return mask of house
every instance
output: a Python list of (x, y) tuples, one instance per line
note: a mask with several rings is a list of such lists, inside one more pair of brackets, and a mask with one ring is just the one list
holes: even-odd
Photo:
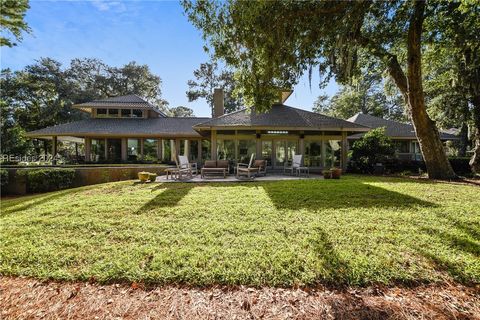
[[(377, 128), (384, 127), (386, 136), (390, 137), (394, 143), (396, 148), (396, 157), (403, 160), (411, 160), (420, 161), (423, 159), (421, 153), (420, 148), (413, 125), (385, 119), (361, 113), (358, 113), (347, 120), (351, 122), (372, 128)], [(452, 140), (458, 140), (459, 138), (452, 134), (446, 132), (440, 131), (440, 139), (445, 142)], [(365, 133), (358, 133), (348, 137), (349, 142), (350, 144), (362, 137)]]
[(57, 140), (73, 140), (82, 143), (86, 162), (102, 162), (114, 163), (134, 161), (169, 162), (173, 161), (176, 155), (187, 155), (192, 162), (202, 163), (209, 159), (227, 159), (233, 163), (246, 162), (251, 154), (255, 153), (257, 159), (266, 159), (269, 167), (273, 169), (281, 169), (287, 161), (291, 160), (294, 154), (303, 154), (305, 165), (315, 169), (333, 166), (346, 168), (347, 156), (347, 135), (369, 131), (367, 126), (283, 105), (290, 93), (283, 93), (277, 104), (273, 105), (268, 113), (259, 113), (245, 109), (224, 115), (223, 89), (214, 89), (214, 118), (193, 117), (189, 118), (168, 117), (151, 104), (136, 95), (129, 95), (75, 105), (74, 107), (90, 114), (90, 119), (62, 124), (30, 132), (28, 136), (33, 138), (54, 140), (52, 154), (57, 154)]

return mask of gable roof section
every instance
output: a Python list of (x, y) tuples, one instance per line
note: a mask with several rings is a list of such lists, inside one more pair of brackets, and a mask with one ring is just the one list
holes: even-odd
[[(352, 122), (373, 128), (385, 127), (385, 132), (387, 136), (397, 138), (416, 139), (416, 136), (413, 125), (390, 120), (389, 120), (361, 113), (357, 113), (357, 114), (347, 120)], [(445, 132), (439, 131), (441, 140), (456, 140), (459, 138), (454, 135)], [(350, 136), (349, 138), (359, 138), (363, 135), (355, 134), (357, 135)]]
[(253, 128), (257, 127), (262, 128), (279, 128), (314, 129), (321, 129), (359, 131), (367, 131), (370, 129), (362, 125), (312, 112), (284, 105), (277, 104), (272, 106), (271, 110), (265, 113), (255, 113), (253, 109), (250, 113), (245, 109), (224, 115), (196, 125), (194, 129), (203, 129), (233, 127), (237, 128), (240, 127)]
[(91, 136), (102, 137), (117, 136), (140, 137), (200, 137), (199, 133), (192, 129), (192, 126), (208, 119), (209, 118), (194, 118), (166, 117), (168, 118), (158, 117), (160, 118), (138, 119), (104, 118), (94, 118), (73, 122), (61, 124), (26, 133), (30, 137), (55, 136)]
[(162, 112), (155, 106), (144, 99), (134, 94), (130, 94), (132, 95), (127, 95), (114, 97), (100, 100), (96, 100), (89, 102), (74, 105), (73, 107), (86, 111), (89, 111), (89, 109), (104, 108), (132, 108), (146, 110), (152, 110), (164, 116), (167, 116)]

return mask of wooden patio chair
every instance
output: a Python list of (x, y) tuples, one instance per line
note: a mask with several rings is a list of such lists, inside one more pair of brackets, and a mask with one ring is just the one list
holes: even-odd
[(255, 154), (252, 153), (248, 164), (239, 163), (237, 164), (236, 175), (237, 178), (246, 177), (249, 179), (251, 179), (255, 178), (255, 175), (259, 173), (259, 169), (258, 167), (254, 167), (253, 165)]
[(177, 168), (178, 172), (178, 177), (181, 181), (183, 173), (184, 174), (189, 178), (193, 178), (192, 168), (190, 164), (187, 156), (183, 156), (179, 155), (178, 158), (178, 162), (176, 161)]

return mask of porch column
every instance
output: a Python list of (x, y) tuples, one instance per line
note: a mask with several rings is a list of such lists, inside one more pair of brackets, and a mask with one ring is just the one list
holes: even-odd
[(327, 167), (326, 154), (326, 146), (327, 140), (322, 140), (322, 146), (321, 144), (322, 152), (321, 150), (322, 158), (322, 167), (325, 168)]
[(258, 129), (256, 132), (256, 159), (262, 159), (262, 150), (261, 139), (261, 135)]
[(343, 131), (342, 131), (341, 156), (341, 162), (342, 170), (345, 172), (347, 168), (347, 154), (348, 150), (347, 139), (347, 132)]
[(183, 155), (187, 157), (187, 159), (189, 158), (189, 154), (190, 142), (189, 140), (184, 140), (184, 153)]
[(177, 149), (176, 144), (176, 140), (170, 139), (169, 142), (170, 140), (171, 152), (171, 157), (170, 161), (176, 161)]
[(161, 139), (157, 139), (157, 158), (160, 162), (163, 159), (162, 154), (162, 141)]
[(213, 160), (217, 160), (217, 134), (216, 130), (212, 130), (211, 135), (211, 159)]
[(123, 161), (127, 161), (127, 150), (128, 142), (127, 138), (122, 138), (121, 141), (121, 160)]
[(106, 138), (104, 139), (105, 145), (104, 155), (106, 162), (108, 159), (108, 139)]
[(84, 140), (85, 146), (84, 144), (85, 150), (85, 162), (90, 162), (91, 160), (91, 138), (87, 137), (85, 137)]
[(52, 164), (56, 164), (57, 147), (57, 136), (53, 136), (52, 143)]
[(197, 151), (198, 152), (197, 157), (197, 161), (199, 164), (202, 163), (203, 159), (202, 158), (202, 140), (200, 140), (202, 139), (198, 140), (198, 144)]

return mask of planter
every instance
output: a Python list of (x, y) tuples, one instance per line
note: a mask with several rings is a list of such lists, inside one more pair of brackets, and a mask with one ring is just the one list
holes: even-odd
[(149, 181), (154, 182), (156, 180), (157, 174), (155, 173), (149, 173)]
[(142, 182), (146, 182), (149, 178), (149, 172), (139, 172), (138, 175), (139, 180)]
[(322, 172), (324, 179), (331, 179), (332, 177), (332, 171), (330, 170), (323, 170)]
[(338, 168), (332, 168), (331, 171), (331, 175), (333, 179), (340, 179), (341, 173), (342, 173), (342, 169)]

